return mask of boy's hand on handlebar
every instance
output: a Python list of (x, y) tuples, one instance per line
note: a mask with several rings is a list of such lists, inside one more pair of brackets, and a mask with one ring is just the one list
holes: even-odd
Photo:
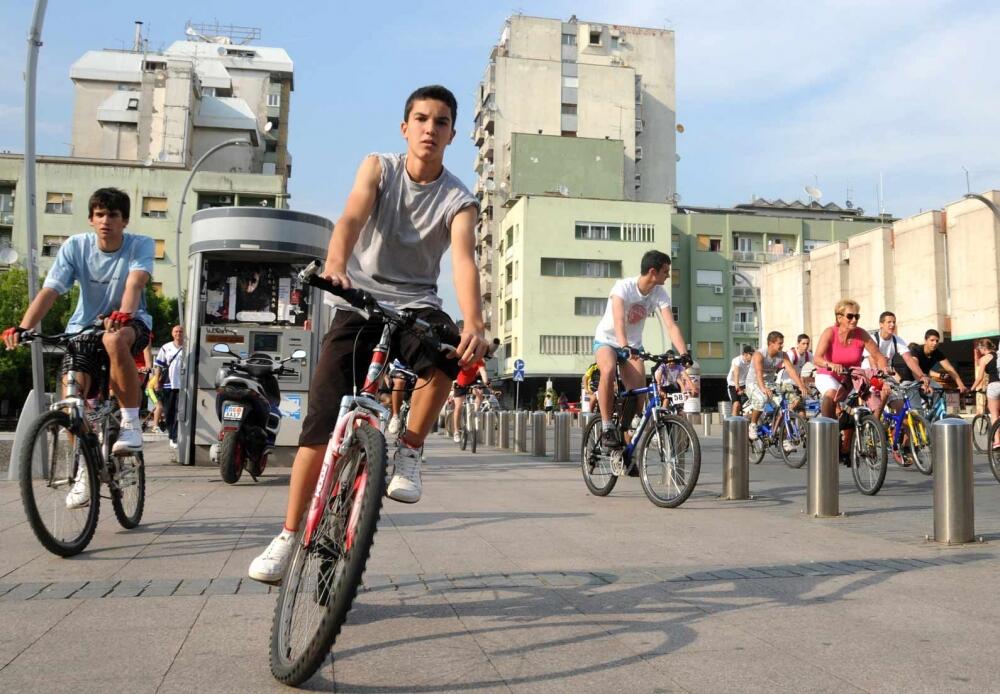
[(459, 360), (459, 365), (464, 366), (473, 363), (484, 356), (489, 345), (482, 333), (463, 331), (453, 356), (457, 356)]
[(327, 262), (320, 276), (336, 284), (345, 289), (350, 289), (352, 285), (347, 275), (346, 268)]
[(10, 327), (4, 330), (2, 334), (4, 343), (7, 349), (12, 350), (18, 347), (20, 343), (20, 334), (26, 330), (16, 326), (14, 327)]

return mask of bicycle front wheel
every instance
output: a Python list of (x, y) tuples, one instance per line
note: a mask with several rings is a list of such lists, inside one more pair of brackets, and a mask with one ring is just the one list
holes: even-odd
[(356, 443), (337, 464), (337, 486), (328, 501), (308, 547), (302, 546), (302, 528), (296, 538), (296, 548), (279, 594), (272, 625), (270, 655), (272, 675), (281, 682), (294, 687), (310, 678), (323, 663), (344, 623), (358, 589), (373, 544), (385, 486), (386, 446), (384, 435), (367, 424), (355, 430)]
[(19, 459), (19, 480), (23, 506), (30, 526), (40, 543), (52, 553), (65, 557), (76, 555), (88, 546), (96, 529), (99, 512), (99, 484), (93, 465), (87, 463), (81, 439), (70, 431), (69, 415), (61, 411), (48, 411), (38, 417), (29, 429)]
[(787, 425), (781, 428), (779, 437), (782, 456), (786, 465), (792, 468), (801, 468), (807, 460), (807, 435), (808, 421), (804, 414), (800, 413), (788, 419)]
[(126, 456), (117, 456), (114, 461), (115, 468), (114, 479), (111, 485), (111, 497), (114, 513), (120, 525), (126, 529), (133, 529), (139, 525), (144, 510), (145, 490), (145, 475), (144, 460), (142, 452), (135, 452)]
[(674, 508), (685, 502), (694, 489), (699, 476), (701, 459), (700, 444), (695, 431), (687, 419), (676, 415), (660, 414), (644, 432), (636, 450), (642, 487), (650, 501), (659, 507)]
[(602, 421), (600, 417), (594, 417), (584, 431), (581, 456), (581, 468), (584, 481), (589, 491), (596, 496), (606, 496), (612, 491), (618, 479), (612, 470), (611, 459), (601, 447)]
[(856, 428), (852, 445), (852, 471), (856, 486), (861, 493), (868, 495), (877, 494), (883, 484), (887, 470), (887, 456), (885, 432), (881, 424), (874, 416), (869, 414), (861, 417)]
[(989, 442), (990, 418), (988, 414), (979, 414), (973, 419), (972, 424), (973, 439), (975, 450), (979, 453), (987, 453), (989, 448)]
[(909, 430), (908, 445), (910, 455), (919, 471), (926, 475), (930, 475), (932, 471), (932, 451), (930, 437), (930, 428), (928, 423), (920, 414), (911, 411), (909, 414), (910, 418), (908, 425)]
[(761, 462), (768, 447), (768, 443), (762, 435), (759, 432), (757, 438), (748, 440), (749, 450), (749, 462), (756, 465)]
[(988, 433), (987, 448), (988, 459), (991, 470), (995, 478), (1000, 482), (1000, 450), (994, 446), (997, 439), (998, 431), (1000, 431), (1000, 418), (991, 425)]
[(470, 423), (469, 431), (468, 435), (470, 440), (470, 445), (471, 453), (475, 454), (477, 450), (479, 433), (479, 414), (473, 414)]

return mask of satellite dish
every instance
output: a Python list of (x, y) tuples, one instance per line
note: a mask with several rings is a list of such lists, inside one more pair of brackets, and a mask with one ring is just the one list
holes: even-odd
[(822, 196), (822, 191), (817, 187), (807, 185), (804, 189), (807, 194), (814, 201), (819, 201)]
[(270, 132), (273, 128), (273, 122), (271, 121), (267, 121), (264, 126), (263, 131), (266, 133)]
[(680, 123), (677, 123), (676, 128), (676, 132), (679, 133), (684, 133), (685, 129), (684, 125)]
[(675, 161), (679, 162), (680, 160), (681, 162), (681, 157), (679, 154), (675, 154)]
[(18, 259), (19, 255), (14, 248), (8, 246), (0, 249), (0, 263), (8, 264), (9, 265), (15, 263)]

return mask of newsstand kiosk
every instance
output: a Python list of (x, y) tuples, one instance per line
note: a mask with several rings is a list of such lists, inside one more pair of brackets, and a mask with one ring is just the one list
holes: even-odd
[(306, 349), (307, 357), (290, 363), (297, 375), (280, 376), (282, 423), (270, 462), (287, 465), (293, 457), (308, 402), (309, 383), (328, 322), (329, 310), (324, 310), (322, 299), (298, 282), (297, 273), (312, 260), (325, 258), (333, 224), (323, 217), (290, 210), (249, 207), (228, 207), (199, 210), (192, 216), (188, 290), (186, 297), (186, 337), (181, 376), (183, 387), (178, 397), (178, 457), (180, 464), (209, 464), (209, 448), (216, 443), (220, 425), (215, 412), (215, 378), (220, 365), (232, 357), (212, 351), (215, 344), (227, 343), (233, 354), (243, 356), (260, 351), (276, 357), (288, 357), (295, 349)]

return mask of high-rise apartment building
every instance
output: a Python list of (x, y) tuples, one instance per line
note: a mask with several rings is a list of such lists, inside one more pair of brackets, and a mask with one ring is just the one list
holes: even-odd
[[(492, 52), (475, 100), (473, 139), (478, 148), (474, 191), (483, 204), (477, 236), (488, 330), (496, 335), (499, 317), (493, 292), (499, 267), (492, 259), (499, 242), (498, 224), (520, 196), (553, 194), (569, 198), (588, 198), (673, 204), (676, 192), (674, 38), (671, 31), (580, 21), (573, 17), (568, 21), (515, 15), (508, 19)], [(572, 143), (542, 143), (517, 137), (527, 135), (596, 141), (608, 144), (585, 161), (576, 154), (596, 149), (594, 144), (576, 148)], [(594, 191), (588, 182), (587, 169), (595, 167), (606, 173), (609, 166), (615, 175), (613, 184)], [(550, 157), (540, 160), (539, 147)]]

